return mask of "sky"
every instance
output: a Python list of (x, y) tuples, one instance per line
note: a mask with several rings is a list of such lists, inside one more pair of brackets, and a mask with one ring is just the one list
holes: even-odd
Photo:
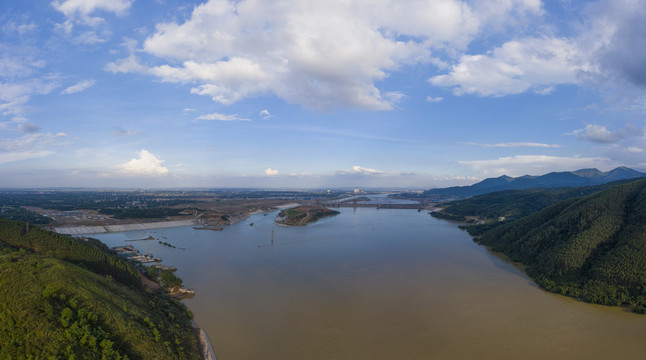
[(593, 167), (606, 171), (621, 165), (646, 172), (646, 0), (555, 1), (525, 0), (285, 0), (280, 2), (267, 0), (0, 0), (0, 187), (139, 187), (371, 188), (382, 187), (417, 189), (471, 184), (489, 177), (531, 175)]

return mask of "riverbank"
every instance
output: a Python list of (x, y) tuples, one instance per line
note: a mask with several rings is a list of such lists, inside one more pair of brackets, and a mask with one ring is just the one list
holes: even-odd
[(193, 329), (193, 333), (197, 342), (200, 355), (202, 360), (216, 360), (216, 357), (208, 336), (204, 330), (199, 326), (194, 319), (192, 322)]

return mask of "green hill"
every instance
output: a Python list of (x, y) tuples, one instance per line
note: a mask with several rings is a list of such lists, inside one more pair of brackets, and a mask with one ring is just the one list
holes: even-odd
[(306, 226), (307, 224), (315, 222), (321, 218), (336, 215), (341, 213), (335, 210), (331, 210), (320, 206), (299, 206), (297, 207), (283, 210), (276, 216), (276, 223), (293, 226)]
[(547, 290), (579, 298), (588, 302), (610, 305), (630, 304), (638, 312), (646, 312), (646, 180), (639, 180), (631, 183), (615, 186), (606, 190), (582, 197), (569, 199), (517, 220), (497, 226), (483, 233), (476, 241), (527, 265), (527, 272), (541, 286)]
[(0, 219), (0, 359), (199, 359), (196, 342), (191, 331), (191, 313), (179, 302), (142, 290), (137, 270), (117, 256), (106, 251), (105, 246), (97, 241), (84, 241), (34, 228), (28, 230), (25, 223)]
[(434, 212), (430, 215), (439, 218), (458, 221), (465, 221), (470, 217), (476, 217), (482, 219), (496, 220), (502, 217), (507, 221), (520, 218), (540, 210), (546, 207), (571, 198), (583, 196), (604, 190), (620, 184), (628, 183), (636, 180), (632, 180), (623, 180), (600, 185), (572, 188), (543, 188), (501, 191), (477, 196), (471, 198), (444, 203), (442, 210)]

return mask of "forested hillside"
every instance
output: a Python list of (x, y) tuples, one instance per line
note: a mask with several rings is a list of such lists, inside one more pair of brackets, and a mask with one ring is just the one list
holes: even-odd
[(571, 188), (559, 188), (555, 189), (545, 188), (501, 191), (477, 196), (471, 198), (444, 203), (441, 211), (432, 212), (432, 216), (451, 220), (464, 221), (469, 217), (477, 217), (481, 219), (497, 219), (503, 216), (507, 221), (517, 219), (538, 211), (546, 207), (571, 198), (579, 197), (597, 192), (622, 184), (634, 181), (635, 180), (623, 180), (615, 182), (594, 186)]
[(504, 253), (527, 266), (527, 272), (543, 287), (548, 290), (579, 298), (588, 302), (610, 305), (631, 304), (637, 312), (646, 312), (646, 180), (639, 180), (579, 198), (573, 198), (548, 207), (540, 211), (515, 221), (497, 226), (483, 233), (476, 241)]
[(197, 345), (190, 326), (191, 314), (184, 306), (176, 301), (143, 290), (136, 270), (117, 256), (107, 252), (104, 245), (97, 241), (86, 241), (48, 232), (19, 222), (0, 220), (0, 359), (198, 359)]

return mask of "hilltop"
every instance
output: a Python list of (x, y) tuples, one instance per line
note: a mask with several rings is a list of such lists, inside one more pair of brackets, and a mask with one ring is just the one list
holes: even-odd
[(139, 273), (133, 266), (109, 251), (105, 245), (94, 239), (82, 240), (50, 232), (15, 221), (0, 219), (0, 301), (2, 308), (0, 315), (0, 359), (41, 358), (94, 359), (199, 359), (196, 340), (192, 335), (191, 314), (180, 302), (143, 290)]
[(620, 180), (640, 178), (646, 176), (646, 174), (626, 167), (619, 167), (607, 172), (603, 172), (597, 169), (582, 169), (574, 171), (560, 172), (553, 172), (539, 176), (532, 176), (528, 175), (517, 177), (512, 177), (504, 175), (496, 178), (489, 178), (475, 184), (468, 186), (460, 186), (427, 190), (418, 196), (421, 198), (434, 198), (438, 199), (455, 198), (463, 198), (495, 192), (499, 191), (538, 188), (550, 188), (573, 187), (593, 186)]

